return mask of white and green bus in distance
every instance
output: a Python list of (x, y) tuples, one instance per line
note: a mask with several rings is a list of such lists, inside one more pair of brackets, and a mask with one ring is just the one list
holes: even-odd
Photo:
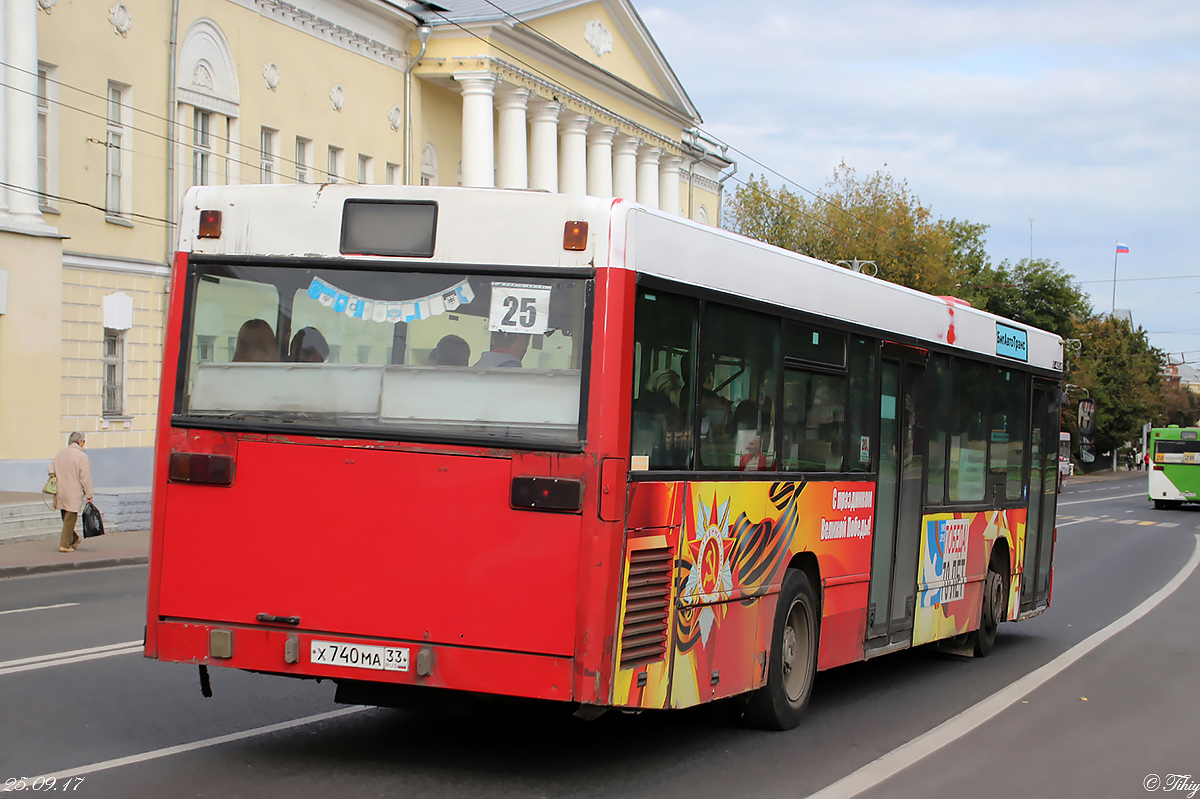
[(1158, 509), (1175, 508), (1187, 502), (1200, 503), (1200, 428), (1185, 428), (1173, 425), (1168, 427), (1152, 429), (1150, 435), (1150, 449), (1151, 461), (1148, 473), (1148, 498)]

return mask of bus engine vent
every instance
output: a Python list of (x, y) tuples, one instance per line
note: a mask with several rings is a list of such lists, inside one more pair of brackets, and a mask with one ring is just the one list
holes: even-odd
[(649, 548), (630, 552), (629, 558), (626, 605), (621, 638), (621, 668), (661, 659), (666, 654), (667, 634), (671, 592), (672, 556), (669, 548)]

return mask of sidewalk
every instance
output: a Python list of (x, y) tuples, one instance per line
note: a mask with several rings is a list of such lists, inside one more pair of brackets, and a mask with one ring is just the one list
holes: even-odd
[(150, 530), (117, 531), (95, 538), (85, 539), (74, 553), (58, 553), (59, 532), (29, 540), (0, 544), (0, 578), (69, 570), (143, 564), (148, 562)]

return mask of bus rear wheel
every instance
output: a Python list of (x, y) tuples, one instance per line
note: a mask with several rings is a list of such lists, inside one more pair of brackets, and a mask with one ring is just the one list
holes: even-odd
[(748, 698), (743, 719), (750, 725), (765, 729), (785, 730), (796, 727), (810, 696), (815, 677), (819, 636), (819, 626), (815, 594), (806, 573), (792, 568), (785, 575), (776, 611), (766, 684)]
[(992, 567), (990, 567), (984, 582), (980, 624), (978, 629), (968, 634), (968, 644), (973, 646), (975, 657), (986, 657), (993, 650), (999, 623), (1006, 616), (1007, 596), (1004, 577)]

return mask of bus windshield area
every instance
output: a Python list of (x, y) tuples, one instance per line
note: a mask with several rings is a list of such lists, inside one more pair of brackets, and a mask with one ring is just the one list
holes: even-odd
[(360, 265), (253, 265), (207, 262), (190, 264), (187, 284), (176, 415), (201, 424), (219, 419), (222, 427), (313, 429), (327, 435), (331, 427), (350, 435), (395, 439), (500, 440), (522, 446), (575, 446), (582, 440), (581, 400), (588, 280), (520, 275), (426, 273)]
[(1194, 440), (1169, 440), (1159, 439), (1154, 442), (1154, 462), (1164, 464), (1193, 464), (1200, 465), (1200, 441)]

